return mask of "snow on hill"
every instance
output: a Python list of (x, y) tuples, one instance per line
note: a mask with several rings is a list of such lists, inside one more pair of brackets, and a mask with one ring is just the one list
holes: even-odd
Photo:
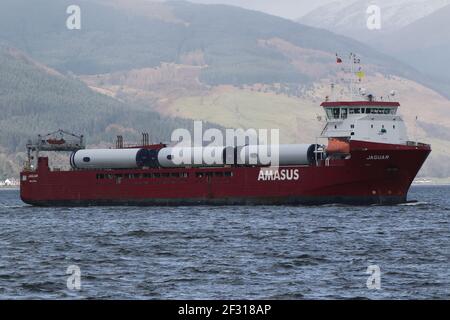
[[(325, 29), (352, 37), (365, 42), (370, 42), (372, 36), (398, 30), (422, 18), (427, 16), (445, 6), (450, 4), (450, 0), (346, 0), (342, 0), (321, 6), (298, 20), (302, 24)], [(365, 12), (370, 5), (378, 5), (381, 10), (381, 30), (378, 32), (373, 32), (367, 29), (367, 22), (368, 14)]]

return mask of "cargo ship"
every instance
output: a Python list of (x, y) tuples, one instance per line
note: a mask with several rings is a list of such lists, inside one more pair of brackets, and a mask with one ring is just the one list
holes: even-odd
[[(332, 101), (328, 98), (321, 104), (326, 116), (325, 126), (320, 137), (327, 142), (322, 145), (317, 143), (305, 144), (279, 145), (279, 160), (277, 166), (259, 163), (258, 147), (253, 155), (251, 145), (212, 147), (214, 152), (221, 155), (222, 162), (191, 164), (174, 162), (175, 148), (165, 143), (151, 144), (147, 134), (143, 134), (142, 142), (138, 145), (124, 147), (122, 137), (118, 137), (115, 149), (85, 149), (83, 136), (74, 136), (76, 140), (55, 137), (54, 133), (46, 137), (38, 137), (37, 141), (28, 143), (28, 161), (20, 176), (20, 196), (25, 203), (37, 206), (101, 206), (125, 205), (142, 206), (234, 205), (315, 205), (319, 204), (390, 205), (406, 202), (410, 186), (431, 151), (431, 145), (408, 139), (405, 123), (398, 113), (399, 103), (391, 101), (379, 101), (371, 95), (360, 95), (360, 100)], [(48, 157), (39, 156), (41, 151), (70, 151), (70, 169), (62, 170), (50, 168)], [(193, 146), (189, 152), (196, 152)]]

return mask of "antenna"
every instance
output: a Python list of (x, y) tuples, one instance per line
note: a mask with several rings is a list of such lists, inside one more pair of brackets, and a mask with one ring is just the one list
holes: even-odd
[(123, 144), (123, 136), (119, 135), (118, 135), (116, 139), (116, 148), (118, 149), (122, 149), (124, 145)]
[(332, 101), (336, 101), (335, 90), (335, 84), (333, 83), (331, 83), (331, 91)]
[(353, 101), (353, 83), (354, 65), (354, 58), (353, 60), (354, 54), (352, 53), (350, 53), (350, 63), (351, 67), (350, 86), (350, 101)]
[(418, 117), (416, 114), (415, 121), (415, 126), (414, 131), (415, 141), (416, 147), (418, 144), (417, 129)]
[[(355, 94), (359, 94), (355, 92), (355, 81), (361, 82), (365, 75), (366, 74), (362, 71), (362, 67), (360, 66), (361, 60), (355, 53), (349, 53), (348, 64), (350, 65), (341, 67), (341, 71), (345, 74), (350, 74), (348, 78), (342, 76), (341, 81), (347, 85), (348, 85), (349, 95), (349, 101), (353, 101)], [(342, 64), (343, 60), (341, 59), (337, 53), (336, 54), (337, 64)], [(356, 81), (355, 77), (359, 78)]]

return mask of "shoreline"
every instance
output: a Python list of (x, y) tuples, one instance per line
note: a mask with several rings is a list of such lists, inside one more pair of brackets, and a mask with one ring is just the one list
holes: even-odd
[(20, 190), (20, 186), (0, 186), (0, 191), (5, 190)]
[(425, 177), (421, 178), (418, 178), (413, 181), (412, 185), (414, 186), (418, 186), (422, 185), (427, 186), (446, 186), (450, 185), (450, 178), (432, 178)]

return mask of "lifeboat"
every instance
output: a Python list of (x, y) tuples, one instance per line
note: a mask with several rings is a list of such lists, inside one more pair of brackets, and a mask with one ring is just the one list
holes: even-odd
[(63, 139), (51, 139), (53, 138), (46, 140), (47, 143), (53, 145), (61, 145), (65, 143), (66, 141)]
[(350, 153), (350, 144), (348, 140), (349, 139), (333, 138), (329, 138), (328, 145), (326, 150), (327, 154), (331, 154), (336, 153), (346, 154)]

